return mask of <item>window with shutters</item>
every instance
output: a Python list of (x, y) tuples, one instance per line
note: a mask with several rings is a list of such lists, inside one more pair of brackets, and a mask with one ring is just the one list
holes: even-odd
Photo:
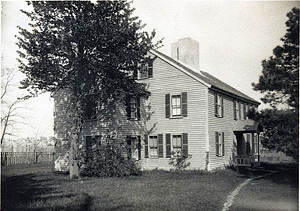
[(187, 133), (183, 133), (181, 134), (166, 134), (166, 158), (171, 158), (172, 156), (172, 152), (174, 152), (174, 155), (175, 157), (179, 155), (180, 153), (184, 155), (188, 155), (188, 135)]
[(128, 96), (126, 101), (127, 106), (126, 111), (127, 109), (127, 119), (132, 120), (140, 120), (140, 97), (132, 96)]
[(153, 158), (157, 158), (158, 156), (158, 143), (157, 136), (149, 136), (149, 144), (150, 152), (149, 150), (150, 154), (150, 159), (151, 157)]
[(175, 95), (167, 94), (165, 96), (165, 116), (166, 118), (175, 117), (187, 117), (187, 92), (183, 92), (183, 93)]
[(215, 132), (215, 136), (216, 148), (216, 156), (223, 156), (225, 155), (224, 148), (225, 148), (224, 143), (224, 132)]
[(215, 96), (215, 116), (218, 117), (223, 117), (224, 110), (223, 101), (223, 96), (220, 96), (222, 95), (216, 93)]
[(163, 150), (163, 134), (158, 134), (158, 136), (149, 136), (145, 135), (145, 158), (161, 158), (165, 157), (163, 155), (164, 148)]
[(139, 72), (138, 79), (145, 79), (153, 77), (153, 61), (152, 59), (147, 62), (146, 63), (144, 66), (142, 66)]

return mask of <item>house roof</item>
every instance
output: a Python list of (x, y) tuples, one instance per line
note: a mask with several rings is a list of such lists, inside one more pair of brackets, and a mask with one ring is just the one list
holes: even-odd
[(260, 123), (253, 120), (250, 119), (246, 120), (241, 120), (237, 121), (233, 129), (234, 132), (261, 132), (263, 128), (261, 128), (263, 127), (259, 124)]
[(222, 91), (230, 95), (233, 95), (238, 98), (242, 98), (243, 100), (250, 101), (255, 104), (260, 104), (259, 102), (245, 94), (236, 89), (215, 77), (206, 72), (196, 69), (180, 62), (156, 50), (151, 49), (150, 52), (167, 62), (176, 67), (187, 74), (205, 85), (214, 90), (222, 92)]

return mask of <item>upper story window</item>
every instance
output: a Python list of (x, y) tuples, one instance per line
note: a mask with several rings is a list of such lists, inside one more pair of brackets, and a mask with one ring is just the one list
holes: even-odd
[(183, 117), (187, 117), (187, 92), (184, 92), (180, 94), (182, 95), (174, 95), (166, 94), (165, 97), (165, 116), (166, 118), (182, 116)]
[(233, 108), (234, 112), (233, 110), (234, 114), (234, 119), (236, 120), (240, 120), (241, 118), (241, 106), (240, 102), (239, 102), (235, 100), (234, 99), (233, 104), (234, 110)]
[(179, 95), (173, 95), (172, 98), (172, 116), (180, 116), (181, 114), (181, 96)]
[(218, 117), (223, 117), (224, 113), (223, 98), (224, 97), (219, 94), (215, 93), (215, 101), (214, 99), (215, 107), (215, 116)]
[(136, 96), (127, 96), (126, 103), (127, 119), (132, 120), (140, 120), (140, 97)]
[(141, 68), (138, 75), (138, 79), (145, 79), (153, 77), (153, 59), (150, 60), (143, 66)]
[(93, 95), (86, 95), (85, 98), (85, 116), (87, 120), (89, 120), (96, 119), (97, 115), (96, 117), (97, 103)]

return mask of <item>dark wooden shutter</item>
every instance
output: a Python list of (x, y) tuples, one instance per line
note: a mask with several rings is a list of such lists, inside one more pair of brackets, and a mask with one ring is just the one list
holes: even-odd
[(163, 134), (158, 134), (158, 156), (159, 158), (163, 158)]
[(145, 158), (148, 158), (149, 157), (148, 148), (148, 135), (146, 135), (144, 136), (145, 150)]
[(126, 111), (128, 121), (129, 120), (131, 119), (131, 115), (130, 100), (130, 95), (127, 95), (125, 99)]
[(182, 149), (183, 155), (186, 155), (187, 157), (188, 153), (188, 134), (187, 133), (183, 133), (182, 136)]
[(171, 158), (171, 135), (170, 134), (166, 134), (166, 158)]
[(247, 114), (246, 110), (246, 106), (247, 106), (245, 102), (243, 105), (244, 119), (245, 120), (246, 120)]
[(218, 100), (218, 96), (216, 92), (214, 95), (214, 102), (215, 112), (215, 116), (218, 117), (218, 102), (217, 104)]
[(238, 105), (238, 109), (239, 113), (238, 111), (239, 118), (238, 116), (239, 120), (241, 120), (241, 103), (239, 101)]
[(219, 133), (217, 132), (215, 132), (215, 139), (216, 145), (215, 143), (216, 147), (216, 154), (218, 157), (219, 153)]
[(138, 155), (138, 159), (141, 160), (141, 136), (137, 136), (137, 143)]
[(221, 117), (225, 116), (224, 115), (224, 110), (223, 99), (223, 95), (221, 98)]
[(168, 118), (170, 117), (170, 94), (166, 94), (165, 97), (165, 117)]
[(141, 117), (140, 112), (140, 102), (141, 98), (138, 96), (136, 97), (137, 109), (137, 119), (140, 120), (140, 115)]
[(150, 60), (148, 63), (148, 78), (154, 77), (153, 76), (153, 60)]
[(236, 110), (236, 102), (237, 101), (233, 100), (233, 107), (234, 119), (236, 120), (237, 119)]
[(187, 117), (187, 92), (183, 92), (182, 95), (182, 100), (181, 98), (182, 103), (181, 107), (182, 105), (182, 115), (183, 117)]
[(224, 157), (225, 153), (225, 145), (224, 136), (224, 132), (222, 132), (222, 154)]

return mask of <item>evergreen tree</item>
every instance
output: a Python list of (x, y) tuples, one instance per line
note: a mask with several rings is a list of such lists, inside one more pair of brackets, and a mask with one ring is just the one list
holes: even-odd
[(264, 128), (261, 143), (266, 148), (284, 152), (286, 155), (291, 156), (297, 161), (299, 157), (299, 104), (299, 8), (294, 8), (287, 14), (288, 20), (286, 23), (287, 31), (281, 41), (283, 41), (283, 46), (274, 47), (273, 54), (268, 60), (262, 60), (262, 73), (257, 84), (253, 83), (254, 90), (259, 91), (266, 94), (261, 100), (265, 103), (269, 103), (273, 109), (267, 109), (263, 110), (258, 113), (252, 112), (249, 113), (249, 117), (260, 122)]
[(21, 82), (21, 88), (26, 88), (32, 93), (47, 91), (54, 93), (61, 89), (71, 89), (72, 97), (71, 106), (73, 107), (75, 120), (70, 133), (71, 147), (70, 162), (70, 174), (71, 178), (78, 176), (78, 172), (75, 154), (78, 143), (78, 138), (81, 131), (85, 113), (84, 109), (87, 95), (93, 96), (93, 100), (98, 103), (97, 112), (101, 113), (101, 109), (107, 112), (114, 112), (110, 105), (117, 102), (124, 101), (124, 93), (146, 94), (145, 85), (135, 81), (135, 74), (148, 59), (146, 55), (149, 49), (157, 47), (162, 42), (152, 43), (155, 34), (154, 30), (150, 35), (142, 30), (144, 26), (137, 17), (131, 17), (134, 10), (130, 7), (130, 3), (125, 1), (99, 1), (95, 3), (88, 1), (34, 1), (27, 3), (34, 8), (31, 12), (23, 11), (31, 20), (31, 31), (19, 27), (20, 33), (18, 37), (20, 71), (27, 75), (26, 79)]
[(257, 84), (253, 83), (252, 84), (255, 90), (265, 94), (265, 96), (261, 99), (264, 103), (268, 103), (272, 106), (275, 107), (280, 104), (285, 104), (295, 109), (299, 110), (299, 8), (293, 8), (292, 11), (287, 14), (288, 20), (286, 23), (287, 28), (287, 32), (281, 40), (283, 42), (283, 46), (278, 46), (274, 48), (273, 53), (274, 55), (267, 60), (262, 60), (262, 68), (263, 66), (262, 74), (259, 78), (259, 82)]

